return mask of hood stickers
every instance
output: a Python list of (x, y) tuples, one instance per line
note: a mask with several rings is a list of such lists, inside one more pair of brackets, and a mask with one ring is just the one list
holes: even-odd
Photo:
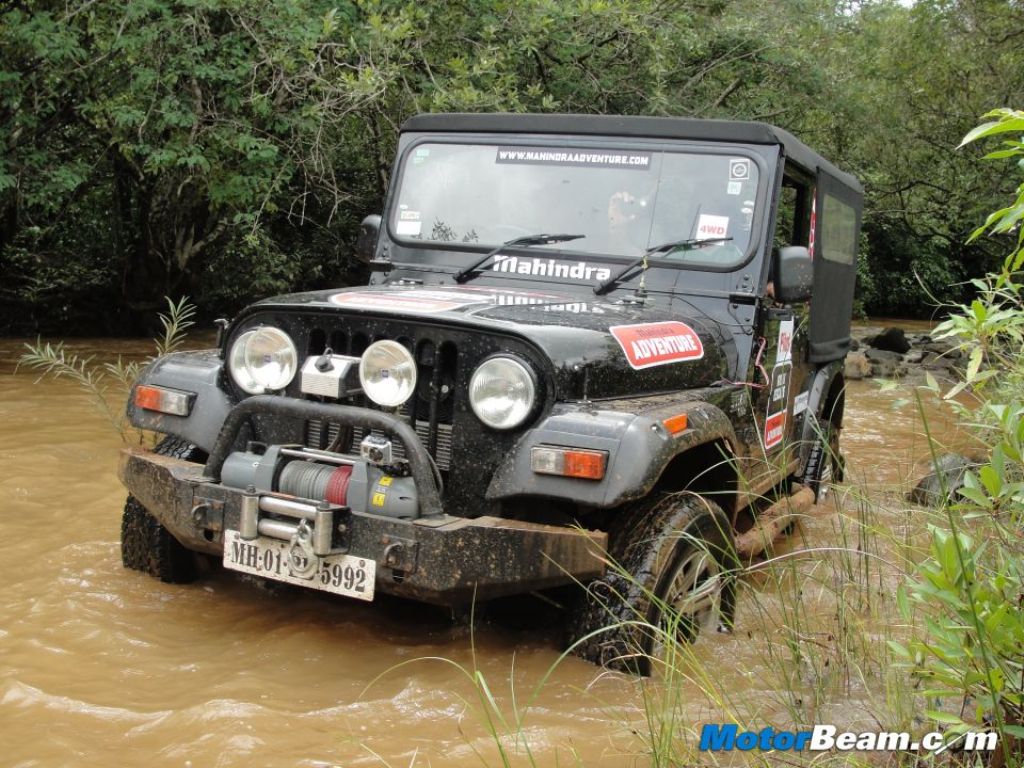
[(674, 363), (701, 359), (704, 354), (703, 345), (697, 333), (687, 324), (677, 321), (662, 322), (609, 327), (609, 331), (618, 343), (632, 368), (637, 370)]
[(451, 291), (433, 290), (410, 290), (389, 292), (357, 291), (344, 292), (332, 295), (329, 300), (336, 305), (352, 309), (421, 312), (428, 313), (450, 311), (487, 300), (483, 297), (468, 296)]
[(553, 302), (564, 301), (567, 296), (559, 294), (550, 294), (532, 291), (510, 291), (499, 289), (463, 287), (456, 289), (417, 289), (382, 291), (352, 290), (331, 295), (328, 301), (340, 307), (367, 310), (383, 310), (395, 312), (431, 313), (453, 311), (472, 305), (487, 304), (499, 306), (526, 305), (549, 305)]

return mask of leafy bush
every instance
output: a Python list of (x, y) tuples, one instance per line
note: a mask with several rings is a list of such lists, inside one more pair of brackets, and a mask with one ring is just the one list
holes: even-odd
[[(964, 382), (943, 393), (933, 380), (927, 388), (943, 397), (958, 412), (962, 422), (971, 425), (989, 457), (976, 469), (967, 472), (958, 500), (943, 507), (945, 525), (932, 527), (929, 556), (919, 564), (900, 594), (900, 606), (909, 621), (913, 602), (929, 611), (924, 634), (905, 645), (891, 643), (915, 675), (925, 683), (923, 694), (936, 703), (959, 697), (957, 712), (935, 706), (928, 713), (935, 721), (949, 725), (951, 733), (961, 733), (987, 722), (1001, 733), (1002, 759), (1020, 765), (1024, 730), (1024, 458), (1024, 306), (1019, 270), (1024, 262), (1024, 186), (1018, 186), (1016, 202), (991, 214), (974, 235), (1016, 233), (1016, 242), (1001, 272), (973, 282), (979, 295), (971, 304), (958, 306), (949, 319), (937, 328), (937, 336), (954, 340), (969, 359)], [(963, 144), (988, 136), (1024, 133), (1024, 113), (1006, 109), (985, 115), (992, 119), (968, 133)], [(1016, 159), (1024, 169), (1024, 141), (1005, 138), (1002, 148), (986, 156), (993, 159)], [(967, 404), (956, 399), (965, 391), (974, 397)]]

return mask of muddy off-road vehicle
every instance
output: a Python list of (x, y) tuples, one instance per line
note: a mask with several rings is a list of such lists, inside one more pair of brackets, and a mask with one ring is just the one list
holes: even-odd
[(755, 553), (823, 495), (841, 467), (838, 451), (862, 194), (860, 184), (784, 131), (765, 124), (640, 117), (451, 114), (417, 116), (404, 123), (384, 214), (366, 218), (357, 248), (372, 272), (368, 286), (277, 297), (253, 304), (223, 329), (216, 350), (171, 354), (150, 365), (134, 388), (128, 408), (133, 425), (165, 435), (155, 450), (126, 449), (119, 472), (130, 493), (121, 527), (123, 564), (175, 583), (194, 577), (195, 553), (214, 555), (228, 569), (363, 600), (385, 593), (456, 607), (501, 596), (580, 584), (570, 625), (581, 655), (604, 664), (658, 644), (631, 619), (672, 626), (687, 640), (704, 625), (730, 625), (738, 560)]

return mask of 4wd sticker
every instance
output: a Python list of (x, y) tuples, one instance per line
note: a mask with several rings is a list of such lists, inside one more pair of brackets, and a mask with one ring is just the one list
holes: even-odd
[(770, 390), (764, 432), (764, 448), (769, 450), (779, 445), (784, 438), (787, 419), (788, 403), (792, 366), (788, 361), (777, 365), (773, 368), (770, 380)]
[(674, 363), (702, 359), (704, 352), (702, 342), (694, 330), (684, 323), (675, 321), (610, 327), (609, 331), (620, 345), (631, 367), (637, 370)]
[(716, 215), (704, 214), (700, 214), (697, 230), (697, 237), (701, 239), (724, 237), (727, 235), (729, 227), (729, 217)]

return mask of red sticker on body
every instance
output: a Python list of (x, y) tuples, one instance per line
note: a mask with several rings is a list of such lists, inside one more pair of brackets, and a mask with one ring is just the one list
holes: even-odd
[(786, 411), (769, 416), (765, 423), (764, 438), (764, 445), (766, 449), (774, 448), (782, 442), (785, 433), (786, 419)]
[(632, 368), (636, 370), (679, 362), (702, 359), (704, 352), (702, 342), (696, 332), (684, 323), (676, 321), (609, 327), (610, 332), (618, 342)]

